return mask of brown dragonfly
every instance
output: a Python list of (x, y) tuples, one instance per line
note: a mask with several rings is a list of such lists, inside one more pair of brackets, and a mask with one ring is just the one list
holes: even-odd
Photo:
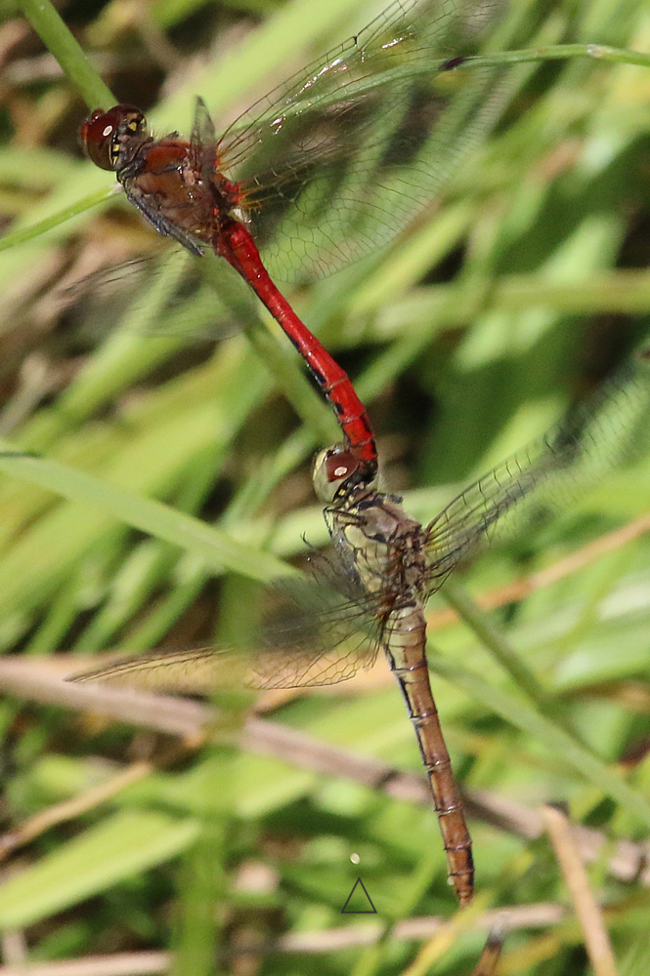
[(405, 514), (399, 497), (379, 491), (363, 460), (347, 444), (329, 448), (316, 457), (314, 482), (336, 553), (322, 565), (319, 579), (290, 587), (291, 618), (270, 618), (251, 644), (255, 652), (209, 648), (131, 658), (72, 678), (81, 681), (98, 680), (156, 690), (191, 691), (214, 688), (224, 677), (263, 689), (340, 683), (363, 666), (371, 666), (380, 647), (394, 672), (413, 723), (443, 837), (450, 879), (462, 906), (472, 901), (474, 880), (471, 841), (432, 694), (427, 663), (425, 605), (448, 575), (492, 537), (518, 531), (540, 515), (557, 514), (612, 466), (627, 461), (638, 446), (638, 433), (648, 431), (650, 416), (650, 350), (645, 350), (590, 400), (544, 436), (469, 486), (425, 527)]

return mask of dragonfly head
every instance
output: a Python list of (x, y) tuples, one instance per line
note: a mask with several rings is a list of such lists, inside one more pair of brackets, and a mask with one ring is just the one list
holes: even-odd
[(144, 138), (148, 135), (147, 124), (144, 115), (137, 107), (127, 104), (120, 104), (105, 112), (100, 109), (94, 110), (81, 126), (80, 137), (85, 153), (95, 165), (104, 170), (115, 171), (121, 167), (124, 148), (128, 142), (136, 137)]
[(370, 462), (363, 458), (348, 445), (339, 444), (319, 452), (314, 461), (312, 475), (315, 491), (320, 501), (328, 504), (345, 497), (355, 488), (374, 490), (377, 486), (377, 470), (376, 463)]

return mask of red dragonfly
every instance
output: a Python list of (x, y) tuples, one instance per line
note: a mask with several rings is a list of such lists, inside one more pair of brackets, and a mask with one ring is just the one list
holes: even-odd
[(426, 656), (425, 603), (458, 565), (476, 552), (485, 541), (566, 509), (570, 498), (580, 494), (610, 467), (631, 457), (639, 430), (647, 430), (650, 413), (650, 348), (636, 357), (632, 364), (564, 422), (467, 488), (425, 527), (403, 512), (399, 498), (379, 491), (363, 460), (345, 444), (322, 452), (315, 461), (314, 482), (318, 496), (325, 504), (325, 519), (336, 550), (318, 580), (291, 585), (288, 619), (270, 618), (251, 642), (254, 652), (209, 648), (136, 657), (78, 676), (74, 680), (98, 680), (156, 690), (201, 692), (240, 681), (261, 689), (333, 684), (349, 678), (362, 666), (370, 666), (381, 647), (401, 689), (415, 731), (439, 821), (451, 880), (461, 905), (472, 901), (474, 875), (471, 842), (431, 689)]
[(128, 104), (93, 111), (80, 129), (86, 153), (97, 166), (115, 172), (128, 197), (156, 229), (200, 256), (207, 247), (226, 259), (248, 283), (294, 343), (335, 410), (346, 441), (372, 474), (376, 467), (376, 449), (368, 415), (347, 376), (297, 316), (268, 275), (267, 267), (285, 278), (311, 270), (329, 271), (388, 241), (428, 202), (495, 115), (501, 74), (495, 69), (452, 72), (464, 59), (450, 55), (475, 50), (491, 30), (502, 4), (497, 0), (397, 0), (363, 30), (253, 105), (218, 139), (204, 102), (198, 99), (189, 143), (174, 133), (155, 140), (140, 109)]

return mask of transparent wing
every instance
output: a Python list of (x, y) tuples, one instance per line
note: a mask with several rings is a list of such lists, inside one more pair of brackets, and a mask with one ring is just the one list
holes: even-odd
[(488, 541), (517, 533), (537, 521), (558, 515), (610, 470), (628, 462), (647, 449), (650, 425), (650, 356), (646, 353), (638, 356), (583, 405), (578, 407), (564, 422), (472, 484), (449, 504), (425, 529), (429, 557), (428, 592), (434, 592), (454, 568)]
[[(217, 305), (214, 290), (205, 282), (203, 262), (194, 261), (184, 248), (165, 249), (162, 262), (159, 256), (135, 257), (118, 264), (102, 265), (99, 270), (89, 272), (83, 257), (39, 301), (39, 313), (46, 322), (53, 316), (65, 315), (66, 329), (77, 346), (83, 348), (93, 345), (118, 328), (143, 335), (185, 336), (194, 339), (223, 339), (239, 332), (236, 322), (222, 322), (215, 324)], [(103, 256), (99, 250), (96, 256), (99, 262)]]
[(209, 181), (212, 177), (216, 161), (216, 134), (214, 125), (203, 99), (197, 97), (190, 142), (190, 162), (194, 171), (201, 174), (204, 179)]
[(261, 248), (272, 238), (293, 243), (285, 254), (273, 243), (264, 250), (271, 272), (286, 280), (303, 273), (327, 273), (391, 239), (444, 183), (495, 117), (499, 107), (502, 70), (473, 68), (449, 71), (444, 67), (451, 56), (475, 53), (492, 31), (506, 5), (499, 0), (398, 0), (357, 35), (301, 71), (242, 115), (217, 143), (220, 165), (232, 180), (242, 184), (255, 240)]
[[(334, 684), (351, 678), (360, 667), (369, 667), (375, 660), (380, 637), (380, 625), (374, 604), (358, 589), (359, 601), (343, 598), (331, 585), (333, 560), (328, 560), (326, 569), (316, 579), (288, 580), (270, 590), (265, 601), (273, 603), (273, 610), (262, 614), (259, 628), (255, 627), (245, 647), (205, 648), (176, 652), (164, 652), (123, 659), (95, 670), (72, 676), (72, 681), (100, 681), (114, 685), (135, 687), (152, 691), (170, 691), (181, 693), (208, 694), (216, 689), (250, 687), (262, 689), (299, 687)], [(250, 614), (251, 605), (247, 600), (244, 614)], [(346, 587), (355, 586), (354, 580), (347, 580)]]

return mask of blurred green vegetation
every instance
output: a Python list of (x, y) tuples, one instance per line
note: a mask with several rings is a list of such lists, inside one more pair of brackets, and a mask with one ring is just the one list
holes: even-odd
[[(167, 292), (185, 272), (173, 259), (152, 286), (126, 277), (126, 288), (90, 303), (75, 284), (82, 275), (160, 245), (122, 199), (106, 196), (113, 179), (81, 158), (75, 135), (86, 110), (78, 87), (61, 75), (17, 9), (3, 24), (8, 46), (1, 120), (0, 209), (8, 234), (53, 218), (53, 228), (4, 250), (0, 258), (0, 430), (7, 453), (0, 457), (0, 647), (8, 655), (78, 654), (67, 670), (81, 670), (91, 653), (209, 645), (249, 607), (245, 575), (269, 581), (284, 559), (302, 560), (306, 543), (324, 545), (327, 532), (311, 493), (309, 458), (338, 431), (316, 392), (307, 392), (283, 336), (271, 347), (258, 326), (256, 309), (223, 269), (221, 300), (206, 290), (170, 310)], [(508, 96), (490, 134), (421, 218), (388, 247), (332, 277), (288, 292), (298, 311), (350, 373), (375, 422), (386, 486), (404, 494), (406, 510), (426, 523), (467, 482), (536, 436), (609, 375), (650, 333), (650, 70), (588, 58), (514, 65), (507, 75)], [(29, 960), (44, 961), (174, 946), (178, 973), (401, 973), (417, 955), (418, 943), (388, 934), (377, 949), (321, 935), (361, 921), (339, 913), (360, 874), (383, 922), (455, 912), (431, 807), (234, 745), (228, 729), (214, 744), (148, 776), (96, 807), (45, 832), (16, 855), (17, 872), (0, 893), (0, 928), (24, 930)], [(567, 802), (572, 819), (602, 833), (606, 843), (588, 874), (606, 915), (621, 974), (647, 974), (648, 872), (617, 874), (609, 864), (617, 841), (645, 841), (648, 797), (650, 550), (643, 533), (623, 546), (606, 548), (604, 540), (650, 508), (650, 459), (643, 457), (568, 510), (560, 522), (486, 554), (467, 573), (473, 593), (480, 594), (545, 569), (600, 539), (603, 551), (516, 602), (507, 598), (491, 617), (542, 684), (554, 719), (500, 669), (472, 629), (460, 624), (433, 634), (432, 678), (456, 773), (465, 787), (535, 809), (543, 801)], [(363, 24), (381, 7), (356, 1), (222, 4), (115, 1), (104, 5), (62, 4), (58, 10), (119, 100), (139, 103), (159, 129), (189, 130), (193, 96), (201, 93), (226, 123), (255, 98)], [(170, 742), (161, 734), (101, 720), (15, 693), (2, 699), (3, 814), (7, 828), (105, 782), (136, 758), (164, 753)], [(553, 903), (568, 908), (561, 922), (518, 930), (509, 941), (501, 972), (545, 976), (590, 972), (579, 927), (547, 838), (497, 827), (472, 817), (478, 892), (497, 908)], [(420, 773), (413, 733), (389, 674), (378, 685), (314, 689), (277, 707), (277, 721), (326, 743)], [(520, 47), (589, 42), (650, 51), (650, 13), (635, 0), (513, 0), (510, 12)], [(630, 788), (620, 796), (578, 764), (544, 723), (565, 728)], [(427, 972), (469, 973), (485, 936), (463, 933)], [(287, 933), (304, 939), (308, 954), (243, 950)]]

